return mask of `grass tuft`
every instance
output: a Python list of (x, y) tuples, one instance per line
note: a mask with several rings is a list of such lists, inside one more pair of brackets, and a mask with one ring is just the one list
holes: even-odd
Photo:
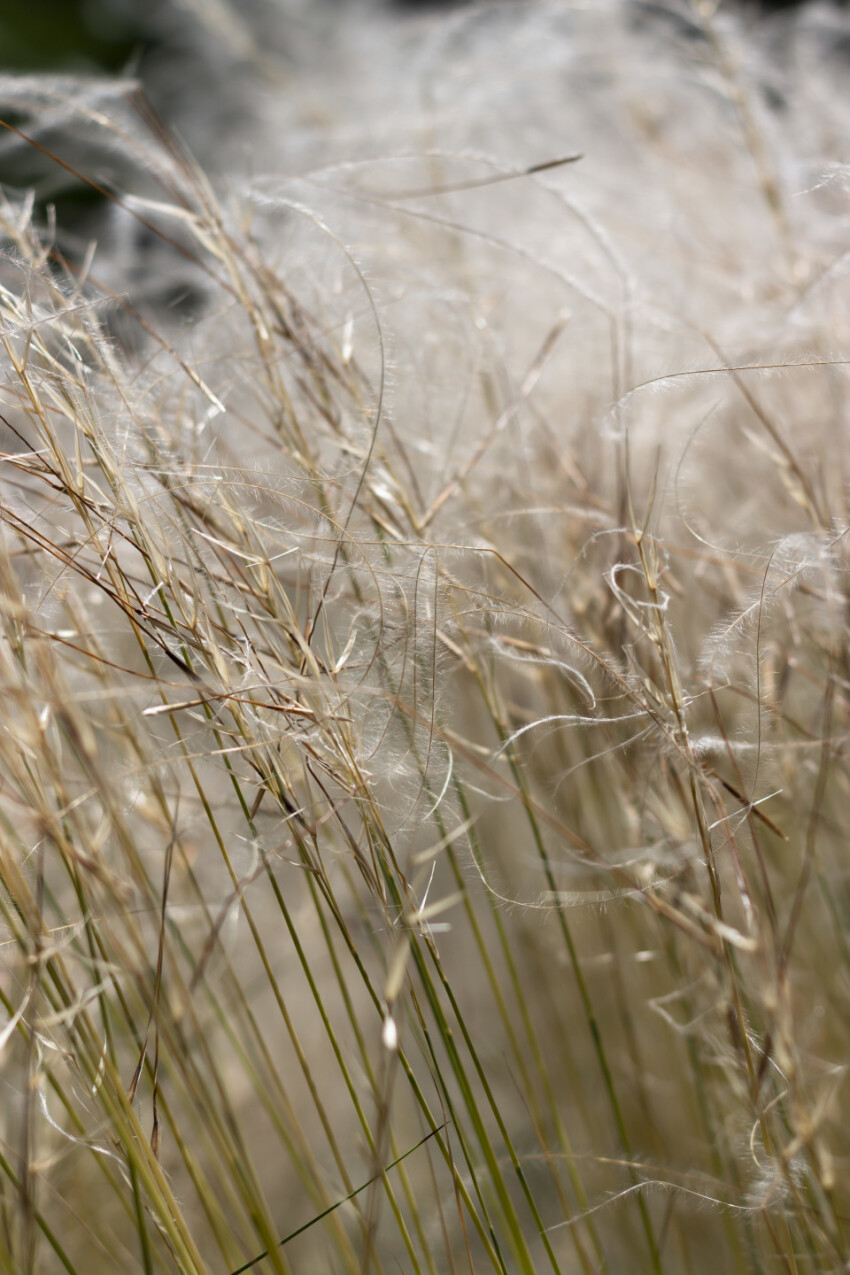
[[(325, 59), (294, 68), (285, 107), (257, 32), (244, 37), (265, 79), (246, 125), (276, 175), (209, 179), (132, 88), (30, 75), (4, 82), (9, 153), (28, 149), (102, 198), (100, 245), (36, 216), (36, 194), (5, 188), (0, 206), (0, 885), (3, 1112), (0, 1122), (0, 1270), (12, 1272), (441, 1272), (838, 1271), (847, 1268), (848, 896), (844, 823), (848, 803), (847, 486), (848, 333), (846, 100), (838, 90), (846, 17), (825, 6), (750, 29), (713, 5), (612, 3), (593, 8), (482, 5), (449, 17), (342, 20)], [(274, 101), (294, 116), (289, 147), (273, 136)], [(356, 42), (373, 35), (374, 76), (364, 76)]]

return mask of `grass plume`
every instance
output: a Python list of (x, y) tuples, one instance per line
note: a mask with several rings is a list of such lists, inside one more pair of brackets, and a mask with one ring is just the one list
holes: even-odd
[(713, 5), (610, 4), (480, 5), (449, 16), (391, 21), (368, 10), (304, 41), (283, 93), (273, 39), (245, 18), (239, 92), (258, 77), (244, 136), (257, 149), (247, 171), (209, 177), (131, 84), (28, 76), (3, 81), (8, 157), (27, 150), (100, 192), (103, 242), (90, 245), (38, 210), (37, 193), (4, 188), (0, 213), (0, 879), (3, 1112), (0, 1122), (0, 1269), (11, 1272), (388, 1272), (841, 1271), (847, 1266), (848, 897), (844, 825), (848, 801), (847, 500), (848, 321), (847, 106), (839, 88), (847, 16), (823, 5), (757, 28)]

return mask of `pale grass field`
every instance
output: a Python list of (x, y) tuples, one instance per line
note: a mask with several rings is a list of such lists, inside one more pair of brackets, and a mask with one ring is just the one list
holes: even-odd
[(96, 245), (70, 239), (21, 192), (7, 190), (0, 212), (0, 520), (0, 901), (3, 931), (0, 1270), (30, 1272), (449, 1272), (836, 1272), (848, 1269), (848, 713), (848, 166), (847, 18), (825, 5), (751, 28), (713, 5), (492, 5), (413, 20), (340, 9), (326, 28), (304, 8), (251, 25), (223, 5), (205, 10), (209, 48), (226, 47), (237, 88), (212, 82), (202, 92), (242, 95), (225, 165), (211, 136), (203, 170), (126, 84), (31, 77), (2, 82), (8, 149), (41, 146), (110, 193)]

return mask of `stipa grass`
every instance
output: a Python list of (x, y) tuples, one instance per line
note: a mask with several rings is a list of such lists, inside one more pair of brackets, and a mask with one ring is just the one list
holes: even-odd
[[(10, 1271), (715, 1271), (836, 1271), (846, 1267), (847, 806), (846, 501), (847, 216), (842, 97), (828, 94), (830, 10), (797, 19), (781, 73), (762, 64), (770, 35), (743, 42), (721, 13), (610, 7), (594, 12), (489, 7), (424, 29), (379, 161), (312, 131), (328, 163), (306, 177), (245, 180), (220, 199), (178, 146), (104, 87), (12, 80), (17, 146), (78, 115), (137, 165), (138, 184), (113, 197), (113, 249), (70, 254), (11, 192), (2, 207), (2, 438), (0, 895), (5, 931), (0, 1253)], [(134, 235), (156, 245), (151, 288), (120, 282)], [(356, 70), (331, 99), (369, 113), (368, 87)]]

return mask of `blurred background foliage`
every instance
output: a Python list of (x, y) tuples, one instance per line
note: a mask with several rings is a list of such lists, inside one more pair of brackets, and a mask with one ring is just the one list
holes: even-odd
[[(167, 9), (184, 8), (170, 0), (150, 0), (144, 4), (118, 0), (32, 0), (27, 4), (6, 0), (0, 7), (0, 68), (4, 71), (47, 71), (71, 73), (112, 73), (142, 69), (145, 59), (162, 45), (164, 34), (163, 16)], [(742, 0), (750, 10), (765, 13), (797, 6), (807, 0)], [(417, 10), (438, 6), (437, 0), (396, 0), (390, 7)], [(323, 7), (355, 3), (359, 0), (319, 0)], [(442, 0), (441, 8), (459, 4), (464, 0)]]
[[(0, 74), (138, 75), (144, 80), (144, 62), (161, 50), (164, 40), (158, 3), (130, 4), (117, 0), (37, 0), (25, 5), (11, 0), (0, 6)], [(0, 183), (17, 191), (31, 189), (35, 192), (37, 212), (42, 219), (51, 205), (61, 226), (85, 231), (102, 208), (103, 197), (35, 149), (10, 136), (0, 150)], [(0, 119), (25, 131), (26, 122), (0, 98)]]
[(138, 5), (131, 7), (112, 0), (35, 0), (31, 4), (8, 3), (0, 8), (0, 63), (4, 71), (30, 72), (113, 73), (123, 71), (132, 60), (157, 43), (158, 33), (153, 19), (157, 5)]

